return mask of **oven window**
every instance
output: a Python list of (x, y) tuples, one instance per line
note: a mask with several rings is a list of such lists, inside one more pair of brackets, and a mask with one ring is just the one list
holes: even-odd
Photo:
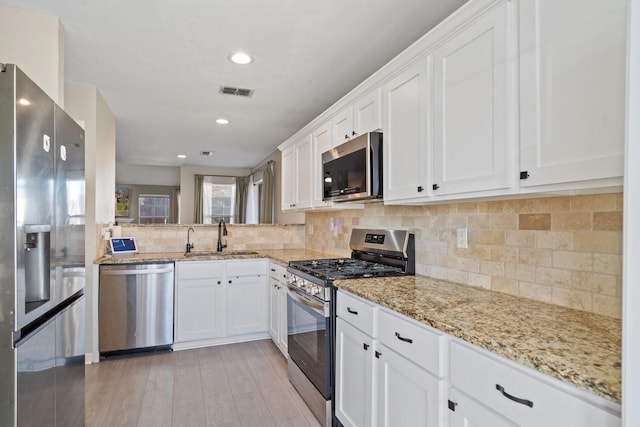
[(287, 296), (287, 308), (288, 344), (289, 356), (322, 394), (328, 397), (327, 377), (328, 373), (327, 362), (328, 341), (327, 328), (329, 319), (290, 295)]

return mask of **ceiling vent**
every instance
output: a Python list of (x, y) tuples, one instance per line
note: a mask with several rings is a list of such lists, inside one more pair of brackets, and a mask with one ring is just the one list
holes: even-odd
[(253, 89), (241, 88), (234, 87), (228, 86), (220, 86), (219, 93), (222, 94), (232, 95), (244, 97), (250, 97), (253, 95), (254, 91)]
[(204, 156), (211, 156), (213, 155), (213, 151), (201, 151), (200, 154)]

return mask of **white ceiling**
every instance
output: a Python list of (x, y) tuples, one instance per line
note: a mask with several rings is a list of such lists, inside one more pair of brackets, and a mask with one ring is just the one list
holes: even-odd
[[(97, 86), (117, 118), (117, 161), (121, 163), (176, 166), (189, 165), (220, 167), (253, 167), (272, 152), (277, 146), (348, 92), (457, 8), (467, 0), (211, 0), (0, 0), (2, 4), (59, 16), (65, 29), (65, 78), (67, 82), (87, 83)], [(220, 84), (255, 89), (253, 97), (249, 99), (217, 94)], [(244, 66), (232, 64), (226, 57), (235, 50), (244, 50), (254, 56), (254, 63)], [(217, 117), (226, 117), (232, 122), (225, 126), (214, 124)], [(203, 150), (214, 151), (210, 158), (198, 155)], [(177, 154), (187, 154), (187, 159), (177, 159)]]

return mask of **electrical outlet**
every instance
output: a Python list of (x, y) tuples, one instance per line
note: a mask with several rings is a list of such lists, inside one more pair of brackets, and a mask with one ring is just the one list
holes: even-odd
[(457, 229), (457, 248), (468, 248), (468, 235), (467, 228), (461, 228)]

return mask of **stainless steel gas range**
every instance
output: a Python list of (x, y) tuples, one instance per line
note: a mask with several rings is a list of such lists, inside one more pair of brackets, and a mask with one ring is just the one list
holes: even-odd
[(335, 280), (376, 277), (398, 276), (415, 274), (415, 236), (407, 230), (387, 229), (368, 229), (354, 228), (350, 240), (351, 258), (338, 258), (296, 261), (291, 261), (287, 269), (288, 296), (287, 301), (287, 320), (289, 359), (288, 364), (289, 378), (322, 426), (331, 426), (333, 422), (332, 398), (334, 389), (335, 297), (335, 289), (332, 285)]

